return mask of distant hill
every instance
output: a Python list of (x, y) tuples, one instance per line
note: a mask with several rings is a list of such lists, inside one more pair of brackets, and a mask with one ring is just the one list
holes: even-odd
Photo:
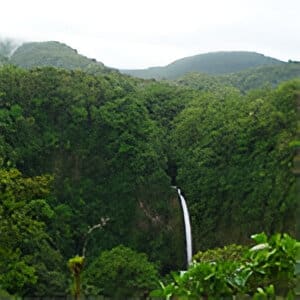
[(63, 68), (72, 70), (75, 69), (80, 69), (88, 72), (93, 74), (98, 73), (108, 72), (112, 70), (104, 65), (102, 62), (99, 62), (94, 59), (90, 59), (82, 55), (78, 54), (77, 50), (73, 49), (65, 44), (59, 42), (51, 41), (46, 42), (34, 42), (26, 43), (20, 46), (13, 54), (10, 59), (10, 63), (25, 68), (31, 68), (41, 66), (51, 66)]
[(212, 90), (226, 86), (233, 86), (245, 92), (252, 89), (257, 89), (269, 85), (275, 87), (280, 83), (295, 78), (300, 78), (300, 62), (290, 62), (282, 64), (261, 66), (234, 73), (222, 75), (212, 75), (200, 73), (189, 73), (174, 81), (175, 84), (187, 86), (197, 90)]
[(220, 76), (225, 82), (229, 83), (243, 91), (245, 91), (253, 89), (262, 88), (267, 85), (276, 86), (281, 82), (296, 78), (300, 78), (300, 63), (294, 62), (290, 62), (284, 64), (276, 65), (262, 66), (246, 70), (236, 73)]
[[(197, 89), (214, 89), (224, 85), (231, 85), (245, 91), (254, 88), (260, 87), (268, 83), (276, 86), (279, 82), (299, 76), (300, 63), (291, 61), (288, 63), (253, 52), (215, 52), (183, 58), (178, 60), (164, 67), (156, 67), (143, 70), (121, 70), (121, 72), (135, 77), (148, 79), (152, 78), (159, 79), (176, 80), (175, 84), (185, 85)], [(71, 70), (78, 69), (82, 70), (91, 74), (98, 74), (116, 71), (93, 59), (88, 58), (80, 54), (74, 49), (63, 43), (54, 41), (42, 42), (31, 42), (20, 45), (20, 43), (11, 39), (0, 39), (0, 66), (8, 63), (25, 68), (29, 68), (47, 66), (57, 67)]]
[(148, 79), (152, 78), (159, 79), (176, 79), (190, 72), (200, 72), (214, 75), (238, 72), (246, 69), (264, 65), (272, 65), (285, 64), (282, 61), (253, 52), (237, 51), (235, 52), (216, 52), (197, 55), (180, 59), (164, 67), (154, 67), (146, 69), (136, 70), (119, 70), (123, 73), (142, 78)]

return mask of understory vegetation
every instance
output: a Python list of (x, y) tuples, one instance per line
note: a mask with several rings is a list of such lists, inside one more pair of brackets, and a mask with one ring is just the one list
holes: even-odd
[(275, 299), (276, 296), (280, 296), (286, 299), (294, 299), (294, 290), (296, 282), (295, 266), (297, 254), (300, 249), (300, 243), (290, 237), (286, 234), (276, 234), (269, 238), (263, 233), (251, 236), (256, 243), (253, 247), (247, 248), (235, 245), (231, 245), (222, 249), (210, 250), (206, 252), (197, 254), (196, 259), (186, 272), (179, 274), (173, 273), (173, 278), (170, 283), (166, 284), (161, 283), (161, 288), (152, 292), (153, 297), (161, 297), (165, 299), (193, 299), (233, 299), (233, 296), (242, 295), (248, 295), (255, 299)]

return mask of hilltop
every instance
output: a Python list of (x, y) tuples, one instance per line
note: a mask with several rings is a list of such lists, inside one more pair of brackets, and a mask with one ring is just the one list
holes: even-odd
[(240, 71), (255, 67), (266, 65), (272, 65), (285, 64), (282, 61), (253, 52), (239, 51), (234, 51), (230, 52), (214, 52), (187, 57), (177, 60), (166, 66), (162, 67), (154, 67), (146, 69), (136, 70), (119, 70), (123, 73), (142, 78), (148, 79), (152, 78), (159, 79), (176, 79), (190, 72), (199, 72), (214, 75), (226, 74)]
[[(262, 82), (270, 82), (275, 85), (282, 81), (299, 76), (299, 65), (296, 61), (287, 63), (255, 52), (245, 51), (223, 51), (196, 55), (179, 59), (163, 67), (151, 67), (146, 69), (134, 70), (120, 70), (121, 73), (144, 79), (155, 79), (159, 80), (163, 79), (180, 81), (178, 82), (191, 87), (190, 80), (194, 85), (195, 81), (219, 81), (223, 83), (236, 86), (245, 90), (256, 86), (260, 86)], [(24, 68), (28, 69), (36, 67), (50, 66), (72, 70), (78, 69), (91, 74), (99, 74), (118, 70), (107, 67), (95, 59), (87, 57), (78, 53), (78, 51), (63, 43), (57, 41), (33, 42), (21, 43), (17, 41), (9, 39), (0, 39), (0, 66), (9, 63)]]
[(103, 73), (108, 72), (112, 70), (104, 65), (102, 62), (98, 62), (97, 60), (88, 58), (78, 53), (77, 50), (72, 48), (65, 44), (59, 42), (53, 41), (46, 42), (35, 42), (25, 43), (18, 47), (12, 55), (9, 60), (10, 63), (27, 69), (35, 67), (52, 66), (71, 70), (78, 69), (94, 74), (99, 73)]

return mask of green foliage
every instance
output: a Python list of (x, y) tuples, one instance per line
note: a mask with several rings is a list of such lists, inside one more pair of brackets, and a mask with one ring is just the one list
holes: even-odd
[(220, 261), (218, 252), (215, 260), (210, 262), (205, 261), (192, 264), (188, 270), (178, 275), (174, 273), (172, 282), (167, 285), (161, 284), (161, 288), (152, 292), (152, 296), (168, 299), (175, 297), (179, 299), (220, 299), (225, 296), (232, 300), (232, 295), (241, 294), (253, 295), (253, 299), (275, 299), (275, 295), (281, 295), (289, 299), (293, 299), (293, 289), (295, 285), (295, 271), (296, 254), (300, 247), (300, 243), (290, 237), (286, 234), (275, 234), (269, 238), (263, 233), (252, 236), (257, 244), (247, 252), (245, 252), (241, 258), (234, 261), (231, 258), (223, 260), (227, 252), (224, 248), (224, 255)]
[(300, 77), (300, 68), (299, 64), (293, 63), (286, 63), (284, 64), (268, 66), (262, 66), (252, 69), (247, 70), (237, 73), (222, 76), (220, 79), (226, 84), (230, 84), (238, 88), (242, 91), (246, 92), (252, 89), (261, 89), (265, 88), (269, 86), (275, 87), (282, 82)]
[(75, 298), (75, 299), (79, 299), (81, 291), (81, 275), (84, 265), (85, 258), (77, 255), (77, 256), (74, 257), (69, 259), (68, 262), (68, 267), (74, 278), (74, 281), (72, 289), (72, 294), (74, 294)]
[(291, 293), (291, 292), (295, 286), (295, 266), (297, 253), (300, 249), (300, 243), (293, 239), (288, 234), (275, 234), (269, 238), (263, 233), (252, 236), (257, 245), (251, 248), (247, 257), (249, 261), (239, 269), (243, 272), (249, 272), (249, 278), (247, 284), (247, 291), (250, 293), (254, 293), (258, 286), (263, 288), (267, 288), (272, 285), (275, 287), (276, 294), (286, 296)]
[(220, 299), (232, 295), (234, 292), (234, 287), (231, 285), (230, 278), (235, 269), (235, 264), (224, 262), (216, 264), (203, 262), (204, 263), (195, 264), (187, 271), (180, 275), (173, 273), (173, 282), (165, 287), (162, 283), (162, 288), (152, 293), (152, 296), (159, 297), (163, 297), (166, 299), (171, 299), (173, 295), (179, 299)]
[(73, 275), (80, 273), (82, 269), (84, 262), (84, 257), (78, 256), (78, 255), (74, 257), (69, 259), (68, 264), (68, 266), (70, 270)]
[[(47, 202), (40, 197), (45, 197), (49, 192), (48, 186), (50, 178), (46, 176), (40, 176), (32, 178), (24, 178), (18, 170), (14, 169), (0, 169), (0, 251), (1, 255), (0, 268), (0, 284), (1, 288), (15, 294), (24, 294), (29, 290), (33, 293), (36, 287), (40, 286), (45, 278), (53, 276), (56, 271), (60, 272), (61, 257), (50, 245), (51, 242), (45, 228), (47, 221), (54, 215)], [(55, 285), (52, 287), (57, 288)]]
[(244, 92), (254, 89), (267, 89), (270, 87), (276, 87), (279, 83), (296, 78), (300, 78), (300, 65), (296, 63), (281, 63), (283, 64), (265, 65), (229, 74), (221, 75), (212, 75), (200, 73), (188, 73), (185, 75), (174, 81), (174, 83), (180, 85), (192, 88), (192, 89), (204, 91), (212, 91), (223, 88), (225, 86), (232, 86)]
[(230, 83), (223, 80), (224, 76), (219, 75), (212, 75), (203, 73), (191, 72), (193, 73), (188, 73), (176, 80), (170, 82), (177, 85), (191, 88), (195, 90), (208, 92), (212, 92), (223, 89), (225, 87), (223, 86), (232, 87), (234, 86)]
[(231, 245), (225, 246), (221, 248), (209, 249), (205, 251), (200, 251), (193, 256), (193, 261), (198, 262), (217, 262), (230, 261), (234, 262), (242, 260), (244, 256), (246, 251), (248, 251), (248, 247), (240, 245), (232, 244)]
[[(264, 288), (266, 289), (260, 288), (258, 288), (256, 293), (254, 294), (253, 299), (258, 300), (275, 300), (276, 298), (275, 294), (274, 287), (273, 285), (269, 285), (271, 286)], [(288, 297), (287, 299), (294, 299), (289, 297)]]
[(175, 87), (171, 85), (166, 83), (150, 83), (139, 90), (140, 96), (144, 103), (149, 113), (150, 117), (161, 125), (162, 129), (170, 129), (172, 122), (177, 115), (185, 108), (188, 103), (196, 97), (196, 93), (192, 91), (185, 88), (179, 87), (173, 88)]
[(142, 297), (147, 295), (153, 288), (157, 286), (158, 274), (156, 267), (150, 262), (145, 254), (136, 252), (128, 248), (121, 245), (112, 249), (112, 250), (102, 252), (99, 257), (94, 260), (88, 267), (84, 274), (85, 285), (87, 290), (85, 291), (89, 294), (103, 295), (115, 299), (126, 299), (136, 297)]

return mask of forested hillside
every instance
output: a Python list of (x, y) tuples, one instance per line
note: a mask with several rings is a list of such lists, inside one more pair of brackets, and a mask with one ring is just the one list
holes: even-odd
[[(298, 200), (295, 177), (291, 171), (297, 143), (297, 102), (300, 96), (300, 78), (277, 84), (291, 75), (299, 78), (298, 64), (283, 65), (254, 69), (254, 81), (250, 80), (250, 70), (240, 75), (212, 76), (193, 74), (172, 83), (138, 79), (115, 72), (84, 72), (86, 65), (77, 64), (83, 70), (68, 70), (50, 67), (32, 68), (28, 59), (28, 70), (7, 64), (0, 68), (0, 253), (0, 290), (18, 295), (47, 296), (70, 294), (69, 268), (84, 255), (82, 292), (91, 295), (103, 295), (118, 299), (134, 296), (145, 297), (157, 284), (158, 277), (185, 267), (185, 242), (181, 209), (173, 185), (181, 186), (191, 213), (194, 252), (231, 243), (249, 244), (251, 234), (264, 231), (268, 234), (286, 232), (296, 236)], [(35, 53), (32, 61), (48, 61)], [(12, 57), (22, 57), (23, 50), (19, 48)], [(270, 81), (271, 85), (252, 91)], [(66, 49), (66, 53), (75, 54), (74, 50)], [(259, 80), (269, 74), (264, 83)]]
[[(51, 275), (62, 270), (61, 276), (66, 276), (66, 260), (76, 254), (82, 254), (88, 228), (101, 223), (101, 218), (109, 218), (108, 223), (104, 230), (97, 230), (89, 239), (86, 254), (89, 262), (103, 250), (122, 244), (142, 252), (146, 252), (163, 273), (181, 266), (184, 260), (181, 213), (174, 191), (170, 189), (171, 182), (166, 172), (167, 166), (166, 144), (162, 138), (164, 130), (151, 116), (134, 82), (116, 74), (94, 77), (78, 71), (72, 72), (50, 68), (37, 69), (30, 71), (21, 70), (14, 67), (5, 67), (0, 72), (1, 107), (0, 122), (1, 136), (0, 145), (1, 167), (7, 179), (2, 182), (1, 198), (3, 213), (6, 217), (0, 221), (1, 227), (7, 228), (7, 222), (16, 218), (23, 218), (21, 214), (14, 217), (15, 212), (14, 207), (24, 207), (24, 215), (31, 205), (35, 207), (25, 221), (38, 227), (41, 232), (37, 237), (34, 228), (33, 232), (23, 231), (24, 225), (20, 224), (10, 236), (18, 235), (21, 242), (17, 257), (9, 256), (6, 261), (21, 262), (31, 270), (31, 278), (25, 274), (18, 289), (9, 280), (16, 281), (17, 269), (12, 270), (13, 274), (8, 273), (1, 281), (1, 287), (5, 283), (9, 291), (19, 291), (23, 294), (43, 293), (43, 289), (48, 280), (57, 280), (52, 288), (62, 294), (66, 288), (64, 281)], [(8, 248), (7, 253), (14, 252), (15, 246), (8, 241), (9, 237), (1, 236), (1, 244)], [(23, 189), (22, 179), (29, 184), (29, 191), (24, 190), (20, 196), (18, 191)], [(50, 250), (58, 253), (49, 258), (41, 256)], [(32, 235), (38, 240), (36, 245), (31, 243)], [(43, 239), (51, 241), (49, 245), (43, 243)], [(44, 186), (38, 187), (39, 180), (43, 182)], [(37, 219), (40, 223), (31, 220)]]
[(295, 78), (300, 78), (300, 63), (296, 62), (289, 62), (289, 63), (267, 66), (262, 66), (242, 71), (224, 75), (211, 75), (200, 73), (189, 73), (174, 81), (175, 83), (198, 90), (213, 90), (222, 86), (232, 86), (237, 88), (243, 92), (246, 92), (252, 89), (256, 89), (270, 87), (276, 87), (281, 82)]
[(263, 231), (274, 232), (285, 230), (295, 233), (296, 216), (294, 212), (298, 206), (295, 182), (295, 178), (291, 171), (293, 155), (291, 144), (295, 138), (297, 125), (296, 110), (296, 100), (299, 95), (299, 80), (284, 85), (275, 90), (265, 90), (253, 92), (243, 97), (238, 91), (231, 88), (223, 89), (213, 93), (202, 94), (201, 101), (197, 100), (190, 103), (189, 107), (182, 111), (176, 119), (173, 135), (173, 142), (178, 170), (177, 181), (185, 192), (191, 208), (194, 237), (196, 248), (207, 248), (226, 243), (233, 243), (237, 240), (246, 242), (250, 233)]
[(78, 54), (77, 50), (73, 49), (70, 47), (62, 43), (53, 41), (47, 42), (37, 42), (25, 43), (20, 46), (17, 49), (10, 58), (10, 63), (24, 68), (29, 68), (43, 66), (50, 66), (63, 68), (72, 70), (77, 69), (83, 70), (89, 73), (95, 74), (107, 72), (112, 70), (106, 67), (102, 64), (104, 63), (98, 62), (94, 59), (90, 59), (82, 55)]
[(276, 59), (259, 54), (260, 53), (241, 51), (232, 52), (219, 52), (202, 54), (184, 58), (177, 60), (166, 66), (162, 67), (154, 67), (146, 69), (136, 70), (121, 70), (123, 73), (142, 78), (169, 79), (176, 79), (190, 72), (197, 72), (215, 75), (220, 74), (225, 74), (242, 71), (249, 68), (266, 65), (273, 65), (284, 64), (284, 63)]

